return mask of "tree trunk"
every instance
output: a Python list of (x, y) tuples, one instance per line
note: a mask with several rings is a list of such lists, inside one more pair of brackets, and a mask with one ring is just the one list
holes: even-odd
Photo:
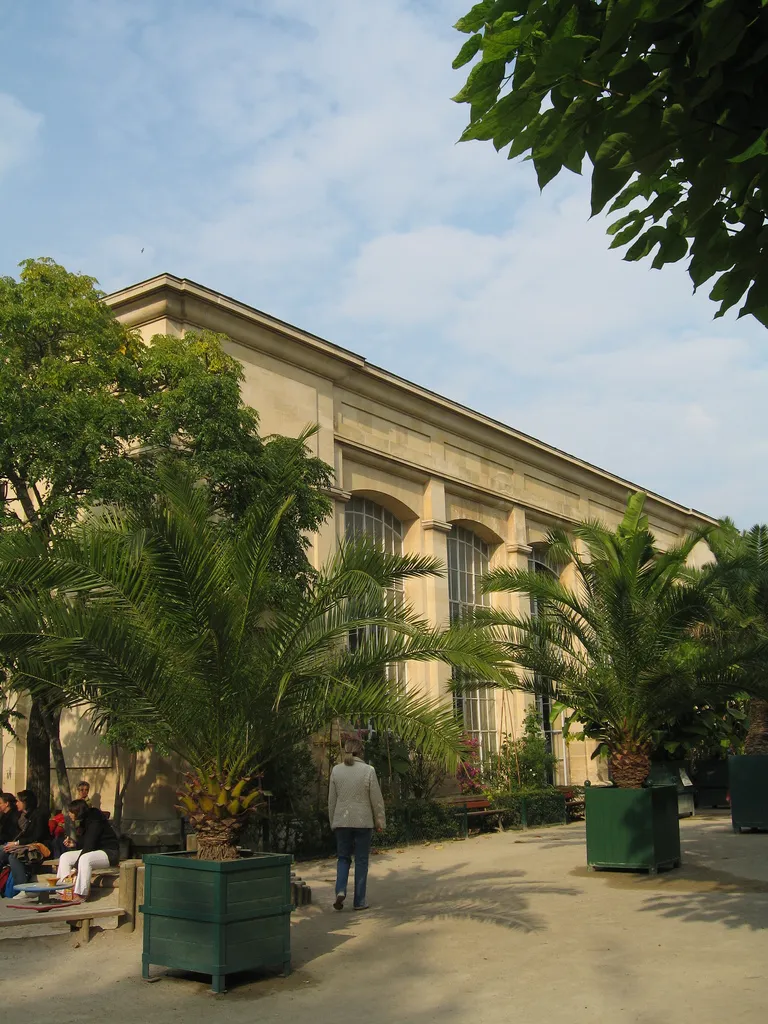
[(745, 753), (749, 754), (768, 755), (768, 700), (752, 697), (749, 703), (749, 722), (748, 731), (745, 741)]
[(65, 811), (72, 799), (71, 789), (62, 745), (60, 737), (60, 724), (61, 710), (49, 711), (41, 704), (40, 709), (46, 731), (49, 739), (50, 751), (56, 773), (59, 793), (59, 801), (61, 808)]
[(117, 781), (116, 785), (112, 821), (115, 830), (120, 836), (125, 795), (128, 787), (133, 779), (137, 762), (137, 753), (131, 751), (124, 778), (120, 780), (119, 765), (120, 747), (113, 743), (113, 759), (116, 770)]
[(610, 752), (609, 759), (612, 780), (618, 788), (641, 788), (650, 773), (650, 757), (646, 750), (624, 750), (618, 749)]
[(236, 843), (240, 828), (239, 823), (231, 824), (218, 820), (210, 818), (199, 823), (196, 830), (198, 843), (197, 858), (202, 860), (221, 861), (238, 859), (239, 855), (237, 850)]
[(26, 788), (35, 793), (39, 806), (47, 811), (50, 809), (50, 778), (51, 762), (50, 743), (39, 701), (34, 698), (30, 710), (26, 740), (27, 750)]

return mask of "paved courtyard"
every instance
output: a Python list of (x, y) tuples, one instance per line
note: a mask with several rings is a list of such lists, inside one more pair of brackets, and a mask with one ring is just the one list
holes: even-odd
[(614, 873), (590, 873), (585, 866), (583, 825), (500, 834), (391, 852), (373, 858), (369, 913), (332, 912), (333, 862), (300, 865), (300, 875), (312, 884), (314, 904), (294, 915), (292, 934), (295, 970), (291, 977), (248, 978), (233, 984), (225, 996), (212, 996), (205, 981), (170, 975), (151, 985), (139, 979), (140, 936), (114, 932), (98, 933), (89, 945), (74, 949), (67, 936), (0, 941), (4, 1012), (33, 1022), (54, 1017), (58, 1024), (93, 1022), (175, 1024), (205, 1013), (206, 1020), (225, 1023), (289, 1021), (293, 1024), (383, 1024), (391, 1022), (499, 1024), (513, 1019), (528, 1024), (571, 1024), (609, 1020), (614, 1024), (689, 1024), (713, 1021), (763, 1023), (768, 959), (768, 834), (734, 836), (727, 817), (718, 814), (681, 822), (685, 861), (682, 870), (655, 877)]

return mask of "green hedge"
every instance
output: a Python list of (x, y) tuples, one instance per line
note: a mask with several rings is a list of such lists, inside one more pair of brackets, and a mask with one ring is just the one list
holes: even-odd
[(553, 788), (547, 789), (522, 789), (518, 791), (494, 795), (491, 799), (491, 806), (505, 811), (501, 821), (504, 828), (540, 827), (544, 825), (565, 823), (566, 819), (565, 798), (563, 793)]
[(413, 843), (458, 838), (461, 832), (460, 818), (447, 807), (433, 801), (411, 801), (387, 809), (387, 828), (381, 833), (374, 832), (372, 845), (377, 848), (385, 848)]

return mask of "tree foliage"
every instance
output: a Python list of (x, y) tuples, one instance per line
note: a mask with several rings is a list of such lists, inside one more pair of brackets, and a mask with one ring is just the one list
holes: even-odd
[(720, 304), (716, 317), (741, 301), (740, 315), (752, 314), (768, 326), (768, 82), (768, 8), (759, 0), (520, 0), (482, 0), (455, 27), (469, 35), (453, 65), (458, 68), (479, 56), (456, 100), (471, 104), (471, 121), (461, 138), (493, 141), (495, 149), (532, 159), (542, 188), (564, 168), (580, 174), (585, 157), (592, 163), (592, 211), (629, 209), (610, 226), (613, 247), (626, 247), (625, 260), (639, 260), (654, 252), (654, 268), (690, 257), (689, 272), (695, 289), (717, 276), (709, 296)]
[[(0, 278), (0, 479), (9, 482), (2, 503), (2, 521), (7, 526), (29, 525), (50, 536), (73, 521), (83, 507), (100, 502), (145, 503), (152, 497), (158, 463), (171, 456), (188, 462), (196, 474), (212, 483), (215, 506), (232, 518), (242, 515), (272, 478), (279, 478), (284, 461), (294, 464), (295, 438), (260, 438), (257, 413), (241, 401), (242, 366), (224, 351), (224, 336), (208, 332), (187, 332), (183, 338), (156, 334), (148, 345), (115, 318), (91, 277), (70, 273), (49, 259), (24, 261), (20, 279)], [(316, 529), (330, 508), (318, 489), (329, 484), (329, 467), (307, 453), (296, 481), (295, 501), (285, 519), (275, 554), (281, 569), (291, 576), (304, 564), (305, 532)]]
[(705, 702), (704, 694), (727, 697), (735, 686), (728, 662), (705, 665), (695, 639), (695, 628), (710, 616), (706, 581), (690, 577), (686, 564), (691, 553), (706, 531), (695, 532), (665, 552), (658, 548), (644, 512), (645, 494), (630, 495), (622, 522), (614, 531), (599, 522), (581, 522), (569, 534), (561, 529), (552, 530), (547, 541), (554, 562), (573, 565), (573, 585), (544, 572), (499, 568), (483, 579), (486, 591), (528, 594), (536, 604), (535, 615), (482, 609), (476, 613), (477, 620), (495, 631), (519, 670), (517, 687), (551, 696), (565, 713), (564, 736), (575, 721), (608, 752), (615, 781), (620, 785), (640, 785), (647, 775), (654, 735), (671, 716)]
[[(238, 518), (302, 451), (301, 472), (295, 476), (295, 499), (281, 526), (274, 552), (275, 581), (300, 585), (310, 570), (305, 555), (307, 534), (317, 528), (330, 509), (320, 490), (330, 481), (330, 468), (309, 454), (302, 439), (259, 437), (257, 413), (243, 404), (240, 393), (243, 368), (223, 350), (224, 337), (210, 332), (189, 332), (182, 338), (158, 334), (148, 346), (114, 317), (92, 277), (70, 273), (50, 259), (25, 260), (19, 280), (0, 278), (0, 530), (31, 529), (49, 539), (72, 523), (84, 507), (117, 500), (141, 506), (152, 499), (158, 465), (167, 459), (186, 460), (196, 474), (210, 481), (216, 507), (231, 520)], [(46, 722), (62, 791), (69, 791), (59, 736), (56, 700), (41, 693), (32, 710)], [(27, 757), (37, 779), (48, 779), (48, 764), (32, 765), (37, 756), (30, 746)], [(11, 677), (17, 682), (24, 678), (18, 671)], [(47, 786), (38, 795), (46, 803)]]
[[(236, 531), (217, 512), (213, 493), (181, 467), (161, 470), (159, 495), (144, 508), (103, 508), (89, 514), (42, 555), (32, 535), (0, 537), (0, 579), (12, 584), (13, 594), (0, 609), (0, 650), (35, 662), (39, 681), (62, 688), (67, 698), (93, 709), (97, 722), (111, 723), (117, 706), (124, 726), (133, 725), (149, 740), (179, 755), (193, 771), (187, 796), (202, 815), (213, 797), (220, 818), (234, 788), (244, 798), (243, 785), (281, 752), (334, 719), (374, 718), (381, 727), (454, 764), (460, 747), (459, 726), (448, 703), (399, 691), (387, 678), (386, 666), (405, 661), (442, 660), (462, 671), (488, 674), (502, 655), (480, 633), (465, 626), (441, 632), (419, 619), (405, 603), (386, 596), (399, 584), (436, 573), (440, 566), (428, 557), (387, 555), (362, 543), (343, 547), (327, 567), (301, 587), (285, 587), (276, 602), (272, 568), (281, 525), (293, 502), (294, 476), (301, 473), (302, 455), (296, 453), (294, 474), (287, 472), (280, 485), (264, 491)], [(225, 814), (216, 843), (232, 846)], [(354, 649), (347, 643), (351, 633), (359, 635)]]
[(724, 520), (713, 533), (710, 542), (717, 561), (708, 571), (718, 588), (717, 619), (711, 642), (732, 648), (738, 658), (744, 690), (751, 695), (748, 714), (749, 727), (745, 742), (746, 753), (768, 754), (768, 700), (764, 690), (764, 682), (768, 675), (768, 524), (756, 524), (750, 530), (739, 531), (730, 520)]

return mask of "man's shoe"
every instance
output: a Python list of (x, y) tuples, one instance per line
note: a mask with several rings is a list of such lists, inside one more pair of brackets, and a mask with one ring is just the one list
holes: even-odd
[(335, 901), (333, 904), (333, 909), (337, 911), (342, 911), (345, 898), (346, 898), (346, 894), (342, 893), (337, 893)]
[(361, 911), (369, 909), (369, 904), (364, 904), (366, 905), (357, 906), (353, 906), (353, 910), (357, 911)]

